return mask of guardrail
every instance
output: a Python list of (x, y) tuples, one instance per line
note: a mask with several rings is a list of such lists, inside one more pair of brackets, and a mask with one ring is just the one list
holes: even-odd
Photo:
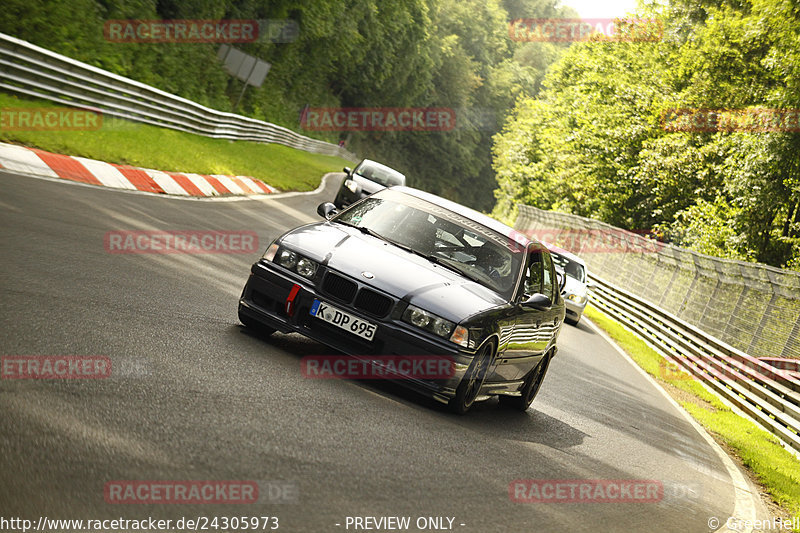
[(542, 210), (527, 206), (519, 206), (519, 215), (515, 225), (517, 230), (567, 249), (577, 254), (587, 262), (590, 272), (639, 296), (745, 353), (758, 357), (777, 357), (800, 360), (800, 272), (758, 264), (713, 257), (669, 244), (659, 243), (640, 234), (624, 230), (599, 221), (575, 215)]
[(215, 138), (280, 144), (309, 152), (341, 157), (351, 161), (358, 161), (356, 155), (336, 145), (304, 136), (281, 126), (231, 113), (220, 112), (131, 79), (94, 67), (5, 34), (0, 33), (0, 89), (27, 96), (31, 96), (70, 106), (98, 111), (106, 115)]
[[(800, 352), (798, 347), (800, 324), (800, 273), (755, 264), (719, 259), (669, 245), (662, 245), (645, 237), (592, 219), (520, 205), (515, 228), (523, 233), (569, 249), (584, 259), (595, 287), (592, 291), (592, 303), (639, 335), (664, 358), (664, 377), (684, 376), (688, 379), (697, 379), (713, 392), (738, 408), (793, 449), (800, 453)], [(687, 373), (678, 374), (671, 371), (668, 361)]]
[(800, 380), (800, 361), (795, 359), (790, 359), (770, 357), (759, 357), (759, 360), (772, 366), (783, 370), (796, 379)]
[(790, 372), (780, 369), (736, 349), (653, 304), (615, 285), (595, 276), (590, 277), (595, 286), (592, 292), (592, 303), (640, 335), (666, 360), (680, 367), (720, 396), (737, 407), (796, 451), (800, 453), (800, 380)]

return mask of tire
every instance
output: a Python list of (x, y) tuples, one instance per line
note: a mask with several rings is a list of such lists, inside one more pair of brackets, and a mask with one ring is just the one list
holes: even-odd
[(493, 342), (489, 341), (477, 352), (470, 366), (456, 389), (456, 396), (450, 400), (448, 406), (454, 413), (462, 415), (466, 413), (472, 406), (487, 376), (488, 370), (490, 368), (495, 356), (495, 347)]
[(514, 396), (500, 396), (499, 399), (501, 406), (521, 411), (527, 411), (540, 389), (550, 364), (551, 357), (548, 353), (533, 370), (531, 370), (525, 380), (522, 390), (522, 395), (518, 397)]
[(268, 327), (249, 316), (243, 313), (242, 313), (241, 308), (238, 312), (238, 317), (241, 323), (247, 328), (259, 334), (266, 336), (273, 334), (276, 330), (273, 328)]
[(568, 324), (573, 326), (577, 326), (580, 320), (580, 316), (578, 319), (565, 318), (564, 321)]

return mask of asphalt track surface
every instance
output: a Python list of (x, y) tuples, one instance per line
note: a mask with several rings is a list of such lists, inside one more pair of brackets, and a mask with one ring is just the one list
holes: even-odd
[[(391, 383), (304, 379), (300, 371), (301, 356), (332, 353), (330, 349), (295, 334), (260, 337), (242, 328), (236, 316), (237, 301), (251, 266), (275, 236), (298, 224), (317, 220), (316, 204), (332, 198), (340, 178), (330, 179), (322, 193), (259, 200), (225, 201), (179, 200), (0, 173), (2, 355), (104, 355), (112, 361), (111, 377), (93, 380), (0, 380), (0, 517), (82, 519), (278, 516), (280, 531), (354, 531), (346, 517), (408, 516), (415, 532), (417, 517), (452, 517), (454, 531), (627, 531), (708, 532), (710, 516), (724, 521), (733, 512), (735, 493), (731, 477), (717, 453), (659, 390), (586, 324), (563, 329), (560, 348), (538, 398), (526, 413), (503, 411), (493, 399), (462, 418)], [(283, 483), (297, 491), (278, 503), (263, 495), (254, 505), (108, 504), (104, 498), (105, 483), (116, 480), (250, 480)], [(259, 235), (258, 251), (250, 254), (110, 254), (103, 244), (107, 230), (253, 230)], [(509, 483), (519, 479), (558, 480), (654, 480), (662, 483), (665, 495), (656, 503), (516, 503), (509, 496)]]

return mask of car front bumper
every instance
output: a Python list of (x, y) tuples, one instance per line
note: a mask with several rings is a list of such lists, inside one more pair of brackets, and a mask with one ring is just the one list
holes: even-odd
[[(453, 373), (448, 379), (421, 379), (397, 374), (397, 381), (408, 387), (444, 403), (454, 397), (456, 389), (471, 362), (475, 352), (458, 346), (444, 339), (440, 341), (432, 339), (417, 331), (413, 327), (393, 318), (397, 313), (391, 313), (381, 320), (365, 314), (351, 306), (323, 294), (309, 281), (282, 269), (275, 264), (259, 261), (253, 266), (239, 302), (239, 312), (256, 321), (284, 333), (298, 333), (359, 359), (369, 359), (375, 364), (381, 365), (381, 356), (446, 356), (452, 359)], [(368, 341), (317, 318), (309, 313), (315, 298), (378, 326), (372, 341)], [(293, 311), (290, 315), (286, 310), (286, 302), (295, 286), (299, 286), (293, 301)]]
[(585, 300), (583, 304), (579, 304), (565, 297), (564, 299), (565, 303), (566, 318), (575, 319), (575, 320), (580, 319), (585, 308), (589, 300)]

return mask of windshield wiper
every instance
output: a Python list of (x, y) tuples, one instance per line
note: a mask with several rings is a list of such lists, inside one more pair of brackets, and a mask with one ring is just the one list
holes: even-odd
[(477, 283), (482, 284), (480, 280), (463, 269), (456, 266), (450, 261), (433, 254), (426, 254), (411, 247), (388, 238), (364, 226), (358, 226), (352, 223), (335, 219), (331, 221), (354, 228), (365, 234), (367, 234), (385, 241), (406, 251), (422, 257), (431, 262), (449, 269)]
[(332, 221), (340, 224), (355, 228), (361, 232), (386, 241), (391, 242), (383, 236), (371, 229), (365, 226), (359, 226), (355, 224), (348, 222), (337, 220), (335, 219)]
[(365, 226), (358, 226), (352, 223), (334, 219), (333, 221), (356, 229), (365, 234), (367, 234), (380, 239), (408, 252), (416, 254), (427, 258), (426, 255), (414, 249), (409, 246), (384, 236)]
[(465, 270), (453, 264), (453, 261), (434, 255), (427, 255), (414, 251), (419, 255), (427, 259), (431, 262), (449, 269), (479, 284), (483, 284), (480, 279), (470, 274)]

